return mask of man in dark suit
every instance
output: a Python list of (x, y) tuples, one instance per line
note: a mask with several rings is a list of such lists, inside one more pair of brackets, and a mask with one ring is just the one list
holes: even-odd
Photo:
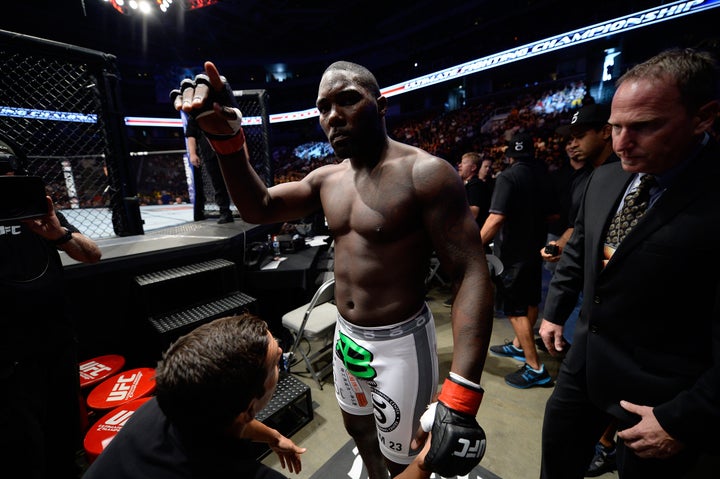
[[(720, 422), (720, 288), (718, 243), (720, 236), (720, 148), (707, 133), (718, 114), (718, 85), (720, 78), (715, 60), (707, 53), (680, 49), (664, 52), (628, 71), (618, 82), (609, 121), (612, 126), (613, 147), (622, 162), (602, 165), (591, 174), (571, 238), (564, 250), (549, 289), (540, 333), (551, 354), (562, 345), (563, 320), (573, 307), (576, 295), (581, 289), (585, 299), (570, 350), (561, 367), (555, 389), (547, 402), (543, 427), (542, 478), (582, 478), (593, 455), (593, 448), (609, 419), (616, 418), (619, 424), (617, 460), (620, 478), (655, 478), (710, 477), (703, 470), (710, 452), (717, 451)], [(645, 175), (653, 175), (658, 183), (649, 189), (648, 210), (620, 243), (607, 236), (609, 226), (617, 211), (623, 208), (626, 194), (633, 191)]]

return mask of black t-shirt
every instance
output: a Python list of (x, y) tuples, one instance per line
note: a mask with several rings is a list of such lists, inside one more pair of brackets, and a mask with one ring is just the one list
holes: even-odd
[(477, 206), (479, 210), (476, 220), (477, 224), (482, 227), (489, 213), (492, 190), (491, 184), (481, 181), (476, 177), (472, 177), (465, 185), (466, 192), (468, 199), (469, 206)]
[(553, 221), (548, 224), (548, 232), (557, 236), (561, 236), (565, 231), (570, 223), (569, 214), (571, 199), (571, 187), (574, 175), (578, 172), (567, 162), (557, 169), (548, 174), (548, 177), (551, 189), (551, 199), (557, 205), (558, 215), (557, 220)]
[(185, 130), (185, 137), (192, 137), (196, 138), (198, 153), (203, 161), (207, 161), (215, 156), (214, 150), (212, 148), (204, 133), (197, 124), (197, 121), (188, 115)]
[[(569, 189), (570, 203), (568, 213), (568, 227), (573, 227), (575, 219), (577, 216), (582, 200), (588, 180), (595, 168), (587, 164), (583, 167), (575, 171), (571, 179)], [(607, 164), (620, 161), (615, 153), (611, 153), (607, 159), (601, 164)]]
[(573, 172), (570, 182), (567, 194), (568, 198), (567, 212), (566, 217), (567, 223), (567, 227), (573, 227), (575, 219), (578, 213), (587, 181), (593, 170), (592, 166), (586, 164), (581, 168)]
[(496, 180), (491, 203), (490, 212), (505, 215), (505, 220), (494, 241), (501, 260), (507, 265), (519, 262), (535, 260), (539, 257), (539, 251), (545, 243), (547, 234), (547, 217), (557, 211), (553, 205), (548, 176), (543, 164), (535, 161), (517, 161), (499, 175)]
[[(63, 266), (56, 247), (49, 241), (32, 232), (25, 224), (18, 220), (0, 222), (0, 353), (5, 359), (31, 355), (43, 349), (45, 344), (72, 337), (73, 333), (71, 322), (67, 316), (66, 299), (64, 293)], [(60, 212), (56, 212), (61, 224), (73, 232), (78, 232)]]
[(253, 456), (248, 441), (200, 434), (184, 437), (172, 422), (167, 418), (158, 404), (156, 398), (152, 398), (136, 411), (85, 473), (82, 479), (129, 479), (142, 478), (165, 479), (219, 479), (256, 478), (281, 479), (285, 476), (259, 463)]
[(185, 137), (191, 137), (198, 138), (204, 136), (195, 119), (188, 115), (186, 118)]

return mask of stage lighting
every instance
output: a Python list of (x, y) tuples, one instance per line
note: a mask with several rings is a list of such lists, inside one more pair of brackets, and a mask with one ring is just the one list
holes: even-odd
[(155, 12), (166, 13), (171, 6), (176, 5), (186, 10), (194, 10), (216, 4), (220, 0), (176, 0), (175, 2), (172, 0), (102, 0), (107, 3), (110, 3), (115, 10), (123, 14), (131, 15), (136, 14), (151, 14)]

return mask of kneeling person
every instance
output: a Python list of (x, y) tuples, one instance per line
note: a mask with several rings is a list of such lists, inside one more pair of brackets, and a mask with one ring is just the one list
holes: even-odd
[(282, 467), (299, 474), (301, 467), (300, 453), (306, 452), (274, 429), (270, 428), (254, 418), (269, 402), (278, 382), (278, 365), (282, 350), (270, 333), (265, 322), (249, 314), (218, 319), (199, 327), (176, 341), (165, 353), (156, 370), (156, 396), (139, 408), (84, 475), (84, 479), (133, 479), (139, 477), (162, 479), (213, 477), (280, 478), (284, 476), (257, 461), (248, 441), (265, 442), (279, 456)]

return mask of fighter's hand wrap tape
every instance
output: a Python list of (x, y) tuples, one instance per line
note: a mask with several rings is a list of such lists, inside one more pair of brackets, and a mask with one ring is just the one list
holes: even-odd
[[(207, 96), (200, 107), (187, 113), (197, 121), (198, 126), (202, 129), (216, 152), (220, 154), (229, 154), (239, 151), (245, 143), (245, 138), (242, 129), (242, 115), (232, 89), (225, 78), (221, 76), (222, 86), (218, 91), (213, 88), (207, 75), (203, 74), (197, 74), (194, 80), (188, 79), (183, 79), (179, 89), (171, 91), (170, 96), (174, 104), (176, 98), (189, 88), (195, 89), (200, 85), (207, 85)], [(216, 103), (223, 109), (220, 113), (216, 112), (214, 107)]]
[(204, 102), (202, 108), (189, 113), (197, 119), (209, 113), (207, 111), (212, 111), (214, 103), (218, 103), (220, 106), (232, 108), (239, 110), (239, 105), (235, 97), (232, 89), (225, 77), (221, 76), (222, 86), (221, 90), (215, 90), (211, 85), (209, 77), (206, 74), (203, 73), (196, 75), (194, 81), (186, 79), (181, 82), (181, 92), (191, 86), (194, 88), (198, 85), (205, 84), (208, 88), (208, 97)]
[(437, 400), (443, 403), (448, 407), (454, 410), (470, 415), (475, 416), (478, 410), (484, 394), (484, 390), (478, 386), (477, 390), (469, 386), (469, 381), (465, 381), (466, 384), (461, 384), (451, 377), (445, 380), (440, 394)]
[(228, 155), (240, 151), (243, 147), (245, 143), (245, 136), (242, 128), (240, 128), (234, 136), (221, 138), (217, 136), (206, 135), (211, 146), (216, 153), (222, 155)]

